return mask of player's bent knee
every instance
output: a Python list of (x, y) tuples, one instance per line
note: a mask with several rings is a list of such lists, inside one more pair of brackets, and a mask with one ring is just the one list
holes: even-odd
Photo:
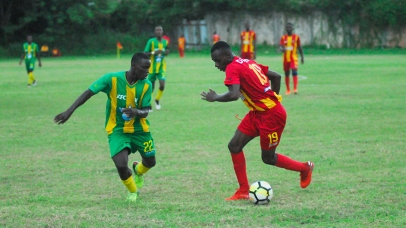
[(159, 87), (159, 90), (163, 91), (165, 87), (164, 85), (163, 85)]
[(156, 165), (156, 161), (155, 156), (151, 157), (147, 157), (143, 158), (143, 162), (144, 166), (148, 167), (146, 168), (151, 168), (155, 166)]
[(228, 148), (230, 152), (231, 153), (238, 153), (242, 151), (242, 147), (239, 145), (235, 143), (231, 142), (228, 144)]
[(292, 76), (297, 76), (298, 74), (297, 70), (292, 70)]
[(271, 165), (275, 165), (277, 161), (277, 157), (275, 153), (275, 151), (263, 151), (261, 156), (262, 160), (265, 164)]

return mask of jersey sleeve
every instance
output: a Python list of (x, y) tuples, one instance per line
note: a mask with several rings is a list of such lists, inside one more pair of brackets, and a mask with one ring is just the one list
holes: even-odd
[(152, 84), (149, 80), (148, 83), (149, 86), (142, 100), (141, 109), (147, 108), (151, 106), (152, 87)]
[(237, 67), (234, 66), (230, 64), (228, 68), (226, 70), (226, 77), (224, 81), (224, 84), (227, 85), (240, 84), (240, 76), (239, 74), (240, 72)]
[(261, 69), (264, 75), (265, 74), (266, 75), (268, 73), (269, 69), (269, 67), (261, 64), (257, 64)]
[(284, 43), (284, 36), (281, 36), (280, 42), (280, 46), (281, 44), (283, 47)]
[(152, 40), (150, 39), (149, 39), (145, 47), (144, 52), (151, 52), (151, 44)]
[(108, 89), (112, 88), (111, 87), (111, 74), (106, 74), (94, 82), (89, 88), (95, 95), (101, 91), (107, 93)]

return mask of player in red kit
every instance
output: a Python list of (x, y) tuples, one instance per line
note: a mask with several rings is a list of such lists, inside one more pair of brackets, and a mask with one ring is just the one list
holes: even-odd
[(218, 94), (210, 88), (208, 92), (201, 92), (202, 99), (211, 102), (217, 101), (222, 102), (234, 101), (241, 97), (244, 103), (250, 110), (239, 125), (233, 137), (228, 145), (238, 182), (239, 182), (239, 187), (233, 196), (225, 199), (228, 200), (240, 200), (249, 198), (249, 184), (246, 172), (246, 163), (243, 150), (244, 146), (254, 138), (260, 136), (260, 141), (262, 161), (266, 164), (275, 166), (289, 170), (300, 172), (300, 186), (305, 189), (311, 182), (314, 166), (314, 162), (299, 162), (279, 153), (276, 153), (276, 149), (279, 144), (286, 121), (286, 111), (280, 102), (283, 98), (279, 95), (281, 77), (279, 74), (268, 69), (268, 67), (257, 63), (253, 60), (243, 59), (234, 55), (231, 50), (230, 46), (224, 41), (220, 41), (212, 46), (211, 53), (211, 57), (219, 71), (224, 71), (226, 75), (224, 83), (228, 88), (228, 92), (222, 94)]

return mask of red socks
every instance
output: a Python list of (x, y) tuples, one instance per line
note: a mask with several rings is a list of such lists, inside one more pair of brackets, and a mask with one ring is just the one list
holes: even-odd
[(298, 82), (298, 76), (292, 76), (293, 80), (293, 84), (295, 92), (297, 90)]
[(287, 90), (288, 91), (290, 91), (290, 80), (289, 76), (285, 76), (285, 82)]
[(240, 186), (239, 190), (246, 191), (250, 190), (249, 189), (249, 185), (246, 170), (246, 162), (245, 157), (243, 151), (240, 152), (235, 154), (236, 153), (231, 153), (233, 163), (236, 176)]
[(278, 159), (275, 165), (276, 166), (281, 168), (285, 168), (285, 169), (299, 172), (306, 171), (309, 169), (306, 162), (304, 163), (294, 160), (286, 156), (281, 154), (277, 154)]

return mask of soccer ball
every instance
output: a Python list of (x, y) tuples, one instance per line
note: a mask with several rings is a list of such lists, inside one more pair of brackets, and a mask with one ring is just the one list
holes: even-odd
[(250, 185), (249, 194), (250, 200), (255, 204), (265, 204), (269, 203), (273, 196), (273, 192), (272, 188), (269, 183), (268, 183), (264, 181), (257, 181)]

